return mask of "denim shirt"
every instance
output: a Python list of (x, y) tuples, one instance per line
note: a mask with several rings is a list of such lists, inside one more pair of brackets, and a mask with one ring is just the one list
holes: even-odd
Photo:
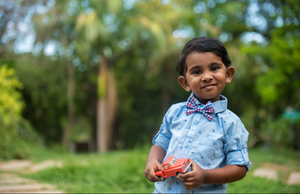
[[(197, 112), (187, 116), (184, 110), (187, 102), (178, 103), (171, 106), (164, 117), (160, 130), (154, 138), (153, 143), (163, 148), (166, 152), (165, 160), (170, 156), (174, 156), (179, 159), (186, 158), (190, 158), (203, 169), (214, 169), (223, 167), (227, 165), (233, 165), (246, 166), (248, 171), (251, 168), (251, 163), (248, 157), (247, 141), (249, 133), (245, 128), (239, 117), (229, 110), (227, 108), (227, 98), (222, 95), (220, 100), (212, 103), (216, 113), (216, 115), (210, 122), (202, 113)], [(227, 184), (203, 184), (192, 190), (186, 190), (182, 182), (175, 177), (167, 177), (165, 181), (155, 183), (155, 188), (154, 193), (197, 193), (202, 192), (206, 193), (211, 192), (226, 193)]]

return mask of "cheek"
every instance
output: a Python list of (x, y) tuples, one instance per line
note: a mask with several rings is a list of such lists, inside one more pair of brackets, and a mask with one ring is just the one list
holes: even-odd
[(194, 77), (193, 79), (190, 79), (190, 84), (193, 85), (198, 85), (201, 81), (201, 76), (196, 76), (198, 77)]
[(228, 76), (222, 74), (215, 77), (215, 78), (220, 82), (225, 84), (226, 83), (228, 78), (226, 77)]

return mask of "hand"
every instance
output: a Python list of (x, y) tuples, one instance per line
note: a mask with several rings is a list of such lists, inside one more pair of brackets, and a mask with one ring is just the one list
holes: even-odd
[(189, 172), (184, 174), (179, 174), (177, 177), (179, 180), (183, 182), (184, 186), (187, 190), (190, 190), (195, 188), (199, 186), (205, 181), (206, 175), (206, 171), (200, 167), (194, 162), (192, 160), (191, 168), (193, 169)]
[(148, 162), (147, 163), (145, 170), (145, 176), (149, 181), (154, 182), (160, 181), (160, 179), (156, 176), (155, 171), (162, 170), (163, 170), (163, 167), (157, 160), (153, 160)]

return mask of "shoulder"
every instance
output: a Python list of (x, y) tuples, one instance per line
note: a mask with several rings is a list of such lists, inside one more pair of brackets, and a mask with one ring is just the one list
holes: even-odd
[(220, 113), (219, 114), (220, 117), (226, 119), (226, 120), (241, 121), (240, 119), (235, 113), (228, 109), (227, 108), (224, 112)]
[(165, 116), (166, 117), (170, 119), (171, 119), (175, 117), (176, 117), (182, 113), (184, 113), (184, 110), (186, 106), (186, 102), (181, 102), (171, 105)]
[(175, 114), (184, 110), (186, 106), (186, 102), (181, 102), (171, 105), (167, 113), (171, 114)]
[(176, 110), (180, 109), (185, 108), (186, 104), (186, 102), (181, 102), (174, 104), (170, 106), (171, 111), (172, 110)]
[(224, 125), (224, 126), (228, 126), (229, 127), (233, 125), (238, 126), (244, 128), (244, 126), (240, 118), (235, 113), (228, 109), (227, 109), (223, 112), (218, 114), (218, 116), (220, 120)]

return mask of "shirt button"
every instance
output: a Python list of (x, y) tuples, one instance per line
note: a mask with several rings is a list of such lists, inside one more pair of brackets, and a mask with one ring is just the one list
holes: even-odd
[(193, 123), (195, 125), (199, 124), (197, 123), (199, 122), (195, 120)]
[(188, 146), (190, 145), (186, 144), (184, 146), (186, 149), (190, 147)]

